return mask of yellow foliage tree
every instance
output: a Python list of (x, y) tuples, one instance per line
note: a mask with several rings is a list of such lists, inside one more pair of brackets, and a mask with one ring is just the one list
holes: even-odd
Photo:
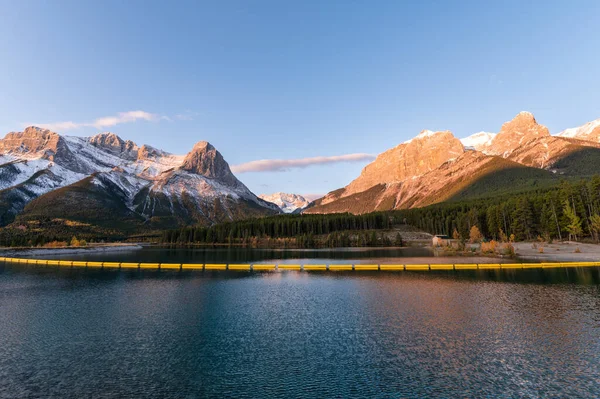
[(483, 237), (480, 231), (477, 226), (472, 226), (469, 237), (470, 237), (470, 242), (473, 243), (478, 243), (482, 241), (483, 239)]
[(76, 247), (80, 246), (80, 242), (79, 241), (76, 237), (77, 236), (73, 236), (70, 242), (70, 246), (75, 247)]

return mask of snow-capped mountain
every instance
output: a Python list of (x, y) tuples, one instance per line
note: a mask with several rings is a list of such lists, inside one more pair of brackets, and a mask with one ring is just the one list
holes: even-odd
[(485, 152), (485, 149), (490, 146), (492, 141), (496, 135), (495, 133), (485, 132), (481, 131), (465, 138), (460, 139), (461, 142), (466, 149), (471, 149)]
[(573, 138), (583, 140), (599, 142), (600, 140), (600, 118), (595, 120), (587, 123), (579, 127), (571, 128), (564, 130), (556, 135), (560, 137)]
[(337, 213), (341, 212), (364, 213), (381, 210), (421, 207), (448, 200), (494, 195), (501, 190), (529, 189), (535, 184), (555, 184), (561, 176), (591, 176), (600, 172), (600, 120), (589, 123), (577, 129), (572, 129), (552, 137), (547, 127), (538, 123), (532, 113), (523, 111), (502, 125), (498, 134), (481, 132), (460, 140), (448, 131), (436, 132), (425, 130), (413, 138), (378, 155), (374, 161), (366, 166), (358, 177), (345, 187), (332, 191), (323, 197), (314, 201), (303, 213)]
[(310, 202), (301, 195), (278, 192), (270, 195), (265, 194), (259, 195), (259, 199), (260, 198), (271, 203), (275, 204), (285, 213), (293, 213), (303, 209), (307, 207)]
[[(200, 141), (186, 156), (174, 155), (147, 145), (139, 146), (112, 133), (102, 133), (92, 137), (71, 137), (35, 127), (28, 127), (22, 132), (10, 132), (0, 143), (0, 223), (6, 224), (25, 209), (26, 214), (40, 204), (69, 213), (65, 201), (76, 207), (86, 207), (94, 196), (102, 196), (121, 203), (126, 211), (146, 224), (159, 221), (164, 225), (175, 225), (185, 223), (211, 224), (220, 221), (237, 219), (248, 215), (273, 214), (280, 212), (276, 206), (260, 199), (233, 175), (227, 163), (219, 152), (208, 142)], [(54, 194), (47, 198), (35, 200), (50, 193)], [(76, 198), (78, 203), (70, 202), (69, 198)], [(58, 214), (54, 217), (70, 216)]]

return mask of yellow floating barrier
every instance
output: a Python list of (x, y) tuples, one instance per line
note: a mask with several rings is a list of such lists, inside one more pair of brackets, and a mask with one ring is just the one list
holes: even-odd
[(502, 263), (501, 266), (502, 269), (521, 269), (523, 268), (523, 264), (521, 263)]
[(351, 265), (334, 264), (330, 264), (329, 266), (329, 270), (332, 271), (348, 271), (353, 270), (353, 266)]
[(405, 270), (409, 271), (420, 270), (430, 270), (429, 268), (429, 264), (406, 264), (405, 266)]
[(588, 267), (591, 266), (595, 266), (597, 262), (579, 262), (583, 265), (582, 266)]
[(560, 268), (564, 267), (562, 263), (558, 263), (554, 262), (555, 263), (540, 263), (539, 265), (543, 268)]
[(226, 270), (227, 266), (226, 264), (205, 264), (204, 266), (204, 270)]
[(476, 264), (454, 264), (455, 270), (473, 270), (478, 268), (478, 265)]
[(541, 268), (541, 267), (540, 263), (523, 263), (523, 269), (532, 269)]
[(403, 271), (405, 270), (404, 265), (399, 265), (385, 264), (387, 265), (382, 264), (381, 266), (380, 264), (380, 270), (383, 271)]
[(160, 265), (159, 263), (140, 263), (139, 266), (140, 269), (159, 269)]
[(255, 271), (264, 271), (275, 270), (275, 264), (253, 264), (252, 266), (252, 270)]
[(454, 270), (454, 265), (452, 264), (430, 264), (430, 270)]
[(301, 270), (301, 265), (299, 264), (280, 264), (277, 266), (278, 270)]
[(303, 268), (304, 271), (325, 271), (327, 270), (327, 266), (323, 264), (324, 265), (304, 265)]
[(479, 264), (478, 265), (478, 269), (500, 269), (501, 267), (501, 265), (496, 263), (497, 264), (491, 263), (481, 263)]
[(378, 271), (379, 269), (379, 265), (365, 264), (358, 264), (354, 265), (354, 270), (357, 271)]
[(203, 270), (204, 268), (204, 264), (182, 264), (181, 266), (182, 270)]
[(72, 264), (72, 266), (82, 267), (86, 267), (87, 266), (87, 262), (85, 261), (73, 261)]
[(595, 262), (568, 262), (566, 263), (562, 263), (565, 265), (569, 265), (566, 267), (584, 267), (595, 266)]
[(160, 270), (180, 270), (181, 268), (181, 264), (165, 263), (161, 263), (160, 266)]
[(229, 264), (228, 267), (229, 270), (246, 271), (250, 271), (251, 265), (249, 264)]
[(442, 270), (509, 269), (564, 268), (571, 267), (600, 267), (600, 262), (551, 262), (529, 263), (492, 263), (466, 264), (385, 264), (381, 265), (373, 264), (332, 264), (328, 266), (324, 264), (305, 265), (295, 264), (257, 264), (253, 265), (247, 264), (204, 264), (152, 263), (104, 262), (57, 260), (49, 260), (25, 258), (14, 258), (0, 257), (0, 261), (23, 264), (30, 264), (56, 266), (85, 267), (99, 267), (133, 269), (139, 268), (150, 269), (195, 270), (239, 270), (270, 271), (275, 270), (336, 271), (347, 271), (351, 270), (360, 271), (398, 271), (407, 270), (411, 271)]

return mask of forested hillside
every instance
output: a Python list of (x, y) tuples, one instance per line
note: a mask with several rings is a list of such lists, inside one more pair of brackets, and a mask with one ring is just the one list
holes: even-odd
[(443, 234), (468, 238), (472, 227), (476, 225), (486, 239), (501, 239), (514, 235), (515, 240), (554, 239), (566, 239), (579, 240), (583, 238), (597, 239), (600, 232), (600, 175), (574, 182), (565, 180), (554, 186), (541, 188), (518, 194), (508, 194), (460, 202), (456, 201), (442, 203), (422, 208), (370, 213), (362, 215), (342, 214), (317, 214), (270, 217), (215, 225), (211, 227), (184, 228), (165, 232), (161, 240), (167, 243), (250, 243), (253, 238), (296, 238), (300, 244), (314, 236), (345, 232), (361, 232), (390, 229), (397, 225), (408, 224), (432, 234)]
[(593, 178), (576, 182), (564, 181), (552, 188), (535, 190), (517, 195), (511, 195), (461, 202), (442, 203), (423, 208), (395, 211), (394, 216), (430, 233), (453, 235), (455, 230), (463, 237), (468, 237), (470, 228), (476, 225), (487, 239), (499, 239), (501, 234), (514, 235), (516, 240), (531, 240), (540, 237), (547, 240), (554, 239), (572, 239), (577, 240), (585, 237), (597, 239), (600, 231), (600, 175)]

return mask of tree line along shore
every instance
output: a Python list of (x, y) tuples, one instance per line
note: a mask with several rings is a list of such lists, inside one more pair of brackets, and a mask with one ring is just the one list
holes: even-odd
[(120, 235), (112, 231), (104, 235), (87, 234), (81, 227), (82, 223), (70, 223), (67, 230), (49, 231), (32, 229), (22, 232), (0, 228), (0, 246), (38, 247), (74, 241), (101, 242), (145, 241), (158, 244), (177, 245), (237, 245), (305, 248), (367, 246), (402, 246), (407, 244), (407, 232), (421, 231), (434, 235), (445, 235), (464, 245), (472, 242), (471, 230), (475, 226), (482, 237), (477, 241), (504, 243), (527, 241), (550, 243), (554, 241), (574, 241), (597, 242), (600, 234), (600, 175), (578, 181), (565, 180), (556, 186), (530, 190), (525, 192), (483, 197), (468, 200), (444, 202), (421, 208), (381, 211), (360, 215), (348, 214), (325, 214), (281, 215), (222, 223), (211, 226), (191, 226), (168, 230), (150, 232), (144, 235)]
[[(487, 197), (458, 202), (445, 202), (421, 208), (375, 212), (363, 215), (337, 214), (285, 215), (220, 224), (209, 227), (190, 227), (166, 231), (162, 235), (160, 241), (169, 244), (256, 244), (266, 240), (281, 240), (297, 247), (324, 246), (384, 246), (405, 243), (402, 232), (397, 230), (399, 226), (413, 226), (415, 230), (426, 232), (433, 235), (446, 235), (464, 249), (469, 243), (496, 243), (500, 244), (527, 241), (551, 243), (555, 240), (597, 242), (600, 234), (600, 175), (591, 178), (574, 182), (565, 180), (555, 187), (532, 190), (518, 194), (508, 194), (496, 197)], [(391, 236), (396, 230), (399, 238)]]

